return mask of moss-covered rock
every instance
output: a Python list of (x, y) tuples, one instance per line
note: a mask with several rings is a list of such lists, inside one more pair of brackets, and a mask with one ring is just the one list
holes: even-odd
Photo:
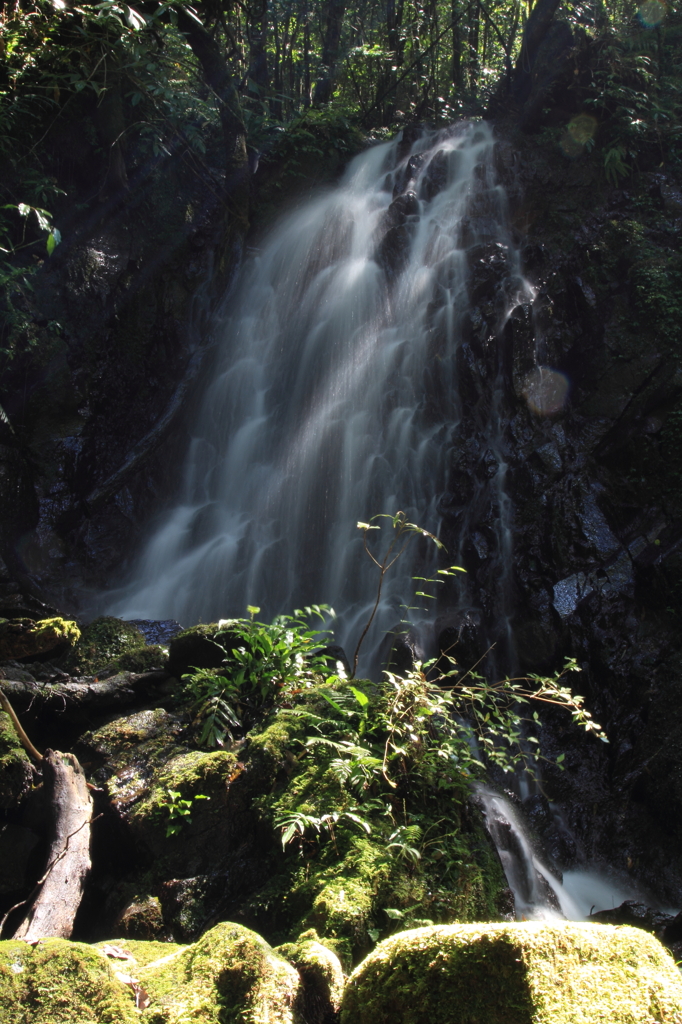
[(216, 622), (211, 624), (200, 624), (183, 631), (172, 638), (169, 647), (168, 669), (172, 675), (179, 679), (194, 668), (217, 668), (221, 666), (225, 655), (223, 649), (212, 640), (220, 628)]
[(0, 712), (0, 808), (7, 810), (18, 806), (31, 789), (33, 777), (33, 771), (30, 760), (19, 742), (9, 716), (4, 712)]
[(93, 676), (125, 654), (142, 651), (146, 645), (145, 637), (133, 624), (113, 617), (106, 616), (96, 619), (83, 630), (80, 638), (64, 661), (64, 669), (73, 675), (84, 675)]
[[(302, 717), (295, 710), (281, 710), (249, 736), (245, 783), (254, 789), (254, 802), (265, 819), (274, 824), (301, 815), (317, 820), (330, 811), (338, 815), (333, 838), (320, 833), (275, 860), (268, 884), (245, 901), (242, 914), (268, 935), (293, 937), (312, 927), (349, 970), (379, 940), (394, 931), (396, 924), (445, 922), (499, 919), (498, 897), (507, 889), (501, 867), (485, 836), (480, 820), (463, 793), (461, 803), (427, 788), (418, 801), (409, 799), (398, 808), (436, 840), (417, 864), (407, 864), (387, 848), (396, 825), (386, 812), (386, 803), (358, 807), (353, 793), (344, 785), (332, 763), (334, 753), (322, 745), (311, 756), (299, 757), (305, 734)], [(312, 713), (324, 713), (324, 700), (314, 686), (299, 698)], [(370, 830), (343, 816), (345, 812), (362, 816)]]
[(154, 862), (155, 881), (176, 880), (216, 870), (216, 864), (227, 854), (225, 832), (229, 827), (226, 811), (228, 782), (237, 770), (237, 755), (224, 750), (204, 751), (192, 749), (183, 742), (186, 721), (159, 707), (116, 719), (81, 737), (78, 749), (84, 760), (102, 759), (104, 763), (93, 773), (93, 778), (105, 788), (112, 803), (140, 846)]
[(137, 976), (137, 972), (146, 966), (185, 950), (187, 946), (165, 941), (141, 940), (125, 937), (106, 940), (95, 943), (93, 948), (103, 951), (106, 946), (113, 946), (132, 957), (132, 960), (125, 961), (130, 965), (130, 972), (133, 976)]
[(58, 654), (76, 643), (81, 636), (81, 631), (75, 622), (58, 617), (35, 621), (29, 618), (11, 619), (0, 623), (0, 661), (37, 658), (47, 655)]
[[(149, 827), (162, 839), (160, 853), (165, 852), (168, 836), (174, 836), (183, 828), (189, 832), (194, 817), (201, 815), (202, 809), (209, 813), (203, 801), (224, 796), (228, 780), (236, 768), (237, 757), (230, 752), (217, 750), (210, 752), (186, 750), (155, 766), (153, 777), (148, 783), (143, 798), (130, 809), (128, 819), (132, 825), (141, 831), (148, 831)], [(184, 819), (174, 809), (173, 792), (182, 794), (181, 799), (192, 801), (203, 799), (192, 806), (190, 814)], [(169, 823), (181, 826), (177, 830), (168, 828)], [(207, 822), (205, 818), (200, 833), (204, 834)], [(115, 787), (110, 787), (110, 792), (115, 793)]]
[[(152, 1024), (268, 1024), (303, 1024), (299, 1009), (301, 984), (297, 970), (255, 933), (237, 924), (226, 923), (216, 926), (192, 946), (118, 939), (92, 946), (55, 939), (42, 940), (36, 947), (13, 941), (0, 943), (0, 1024), (127, 1024), (136, 1020)], [(140, 1013), (135, 1007), (132, 988), (125, 979), (135, 979), (149, 995), (149, 1005)], [(112, 942), (132, 958), (109, 960), (103, 948)]]
[(19, 941), (0, 942), (0, 1024), (110, 1024), (132, 1024), (139, 1019), (129, 988), (115, 978), (115, 969), (98, 950), (84, 944), (58, 939), (41, 940), (35, 947)]
[(128, 651), (116, 660), (116, 669), (139, 673), (164, 668), (167, 663), (167, 652), (160, 645), (150, 645), (146, 647)]
[(153, 1002), (141, 1018), (153, 1024), (184, 1024), (187, 1020), (208, 1024), (303, 1024), (298, 1010), (300, 978), (293, 966), (275, 952), (259, 935), (237, 924), (222, 923), (209, 931), (194, 945), (170, 954), (138, 971), (136, 975)]
[(107, 679), (122, 672), (143, 673), (162, 670), (166, 670), (168, 658), (167, 652), (163, 647), (156, 645), (151, 645), (143, 648), (137, 648), (127, 652), (97, 670), (97, 675), (100, 680)]
[(682, 1020), (682, 980), (669, 954), (654, 937), (634, 928), (578, 924), (525, 923), (521, 924), (457, 925), (415, 929), (401, 933), (382, 942), (351, 975), (343, 999), (341, 1024), (424, 1024), (469, 1024), (473, 1021), (489, 1024), (660, 1024)]
[(133, 940), (153, 940), (165, 933), (162, 907), (158, 897), (147, 894), (132, 898), (119, 914), (116, 924), (117, 930), (126, 937)]
[(298, 969), (303, 984), (302, 1003), (302, 1014), (307, 1024), (323, 1024), (338, 1017), (345, 984), (344, 973), (339, 959), (334, 952), (319, 942), (315, 931), (311, 930), (302, 934), (296, 942), (284, 944), (276, 948), (275, 952), (284, 957)]

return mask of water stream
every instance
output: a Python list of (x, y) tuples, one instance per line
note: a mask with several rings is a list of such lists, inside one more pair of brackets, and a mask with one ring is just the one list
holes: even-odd
[[(111, 601), (108, 611), (125, 618), (174, 618), (186, 625), (245, 613), (248, 604), (261, 607), (261, 618), (313, 603), (329, 603), (337, 610), (336, 642), (352, 647), (376, 595), (376, 569), (363, 553), (356, 521), (401, 510), (427, 530), (439, 532), (439, 505), (449, 488), (447, 453), (465, 442), (461, 429), (464, 412), (458, 369), (463, 336), (478, 330), (486, 395), (468, 413), (485, 452), (488, 468), (460, 522), (460, 547), (484, 511), (488, 518), (489, 626), (509, 644), (508, 574), (511, 570), (511, 531), (501, 438), (502, 360), (498, 352), (500, 330), (511, 310), (531, 297), (508, 225), (505, 192), (495, 179), (493, 131), (484, 123), (462, 123), (440, 132), (425, 133), (411, 145), (399, 140), (376, 146), (354, 160), (339, 186), (293, 212), (274, 229), (246, 268), (226, 327), (221, 356), (192, 437), (181, 499), (159, 524), (140, 557), (130, 584)], [(435, 567), (435, 549), (420, 540), (412, 545), (386, 583), (374, 643), (404, 617), (403, 606), (413, 603), (413, 576)], [(470, 293), (473, 264), (496, 259), (501, 268), (485, 322)], [(478, 603), (464, 577), (450, 603), (463, 608)], [(461, 552), (451, 549), (449, 559), (456, 562)]]
[(601, 866), (582, 863), (562, 872), (548, 865), (546, 856), (536, 845), (525, 822), (512, 801), (489, 786), (476, 784), (475, 798), (481, 807), (488, 831), (496, 847), (508, 884), (514, 895), (516, 917), (520, 920), (588, 920), (592, 913), (616, 908), (627, 900), (633, 900), (675, 915), (677, 910), (660, 907), (650, 893), (646, 893), (631, 880)]

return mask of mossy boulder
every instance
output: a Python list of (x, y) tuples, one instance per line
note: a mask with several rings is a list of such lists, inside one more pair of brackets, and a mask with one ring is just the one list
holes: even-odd
[(84, 629), (79, 639), (64, 661), (64, 669), (73, 675), (96, 676), (98, 672), (125, 655), (133, 652), (137, 653), (142, 651), (146, 645), (145, 637), (134, 624), (113, 617), (106, 616), (96, 619)]
[[(237, 755), (224, 750), (204, 751), (192, 749), (183, 742), (187, 724), (184, 719), (161, 708), (153, 708), (116, 719), (82, 736), (77, 749), (85, 761), (102, 760), (103, 764), (93, 772), (93, 779), (105, 789), (113, 805), (138, 842), (154, 860), (156, 879), (185, 878), (216, 870), (216, 865), (225, 855), (230, 822), (226, 812), (228, 782), (237, 770)], [(177, 801), (189, 801), (189, 808)], [(189, 809), (189, 814), (180, 813), (181, 809)]]
[(18, 941), (0, 941), (0, 1024), (110, 1024), (132, 1024), (140, 1019), (129, 988), (115, 978), (116, 967), (110, 964), (102, 953), (90, 946), (61, 939), (45, 939), (34, 946)]
[(97, 670), (97, 675), (100, 680), (104, 680), (125, 672), (140, 673), (154, 672), (166, 669), (168, 657), (167, 652), (163, 647), (156, 645), (151, 645), (143, 648), (136, 648), (125, 653)]
[(60, 654), (78, 641), (82, 634), (77, 623), (58, 617), (35, 621), (29, 618), (22, 618), (0, 621), (0, 661), (33, 659)]
[[(236, 770), (237, 758), (233, 753), (219, 750), (208, 752), (175, 748), (170, 759), (157, 761), (151, 778), (147, 777), (145, 791), (140, 800), (130, 807), (127, 818), (135, 832), (145, 836), (147, 844), (158, 854), (164, 856), (170, 865), (172, 859), (194, 874), (214, 863), (216, 852), (220, 852), (221, 812), (225, 804), (229, 779)], [(181, 794), (180, 799), (191, 801), (190, 815), (181, 816), (174, 809), (173, 793)], [(118, 784), (112, 780), (108, 788), (116, 803)], [(175, 840), (176, 854), (174, 858), (169, 848), (169, 839)], [(180, 849), (182, 839), (192, 848), (182, 853)]]
[(19, 742), (9, 716), (4, 712), (0, 712), (0, 809), (6, 810), (16, 808), (31, 789), (33, 778), (33, 771), (30, 760)]
[(154, 1024), (183, 1024), (187, 1021), (195, 1021), (201, 1024), (303, 1024), (298, 1007), (300, 999), (300, 977), (294, 967), (274, 951), (262, 937), (240, 925), (223, 922), (210, 930), (195, 944), (179, 950), (136, 971), (136, 976), (149, 995), (152, 1003), (141, 1019)]
[[(501, 867), (486, 838), (477, 810), (468, 804), (465, 793), (460, 804), (429, 791), (420, 802), (418, 811), (423, 828), (431, 827), (435, 837), (441, 828), (443, 854), (439, 859), (424, 857), (412, 871), (388, 847), (395, 825), (382, 806), (368, 812), (355, 806), (355, 796), (345, 787), (331, 763), (333, 756), (324, 746), (316, 747), (314, 756), (299, 757), (305, 737), (305, 725), (297, 709), (282, 709), (249, 734), (244, 781), (253, 791), (253, 804), (276, 833), (276, 823), (304, 814), (316, 819), (331, 810), (339, 815), (333, 842), (324, 838), (272, 859), (274, 869), (267, 883), (243, 904), (244, 918), (269, 935), (290, 939), (307, 929), (315, 929), (321, 941), (332, 948), (347, 970), (371, 950), (377, 940), (393, 932), (399, 919), (400, 925), (498, 919), (501, 913), (497, 903), (507, 886)], [(299, 698), (308, 710), (324, 715), (323, 687), (312, 687)], [(365, 815), (371, 832), (342, 815), (358, 812)], [(408, 814), (414, 806), (406, 802)]]
[[(93, 946), (56, 939), (43, 940), (34, 947), (22, 942), (0, 942), (0, 1024), (126, 1024), (138, 1021), (149, 1024), (261, 1024), (304, 1024), (300, 1014), (301, 984), (298, 972), (257, 934), (237, 924), (223, 923), (210, 930), (193, 946), (180, 946), (174, 943), (113, 940), (130, 958), (108, 960), (103, 942)], [(149, 1005), (140, 1012), (136, 1009), (132, 989), (125, 979), (134, 979), (149, 995)]]
[(656, 939), (638, 929), (589, 924), (550, 924), (536, 922), (516, 924), (482, 924), (437, 926), (406, 931), (381, 942), (351, 975), (343, 998), (341, 1024), (439, 1024), (587, 1024), (675, 1024), (682, 1019), (682, 980), (670, 955)]
[(115, 669), (139, 673), (165, 668), (167, 662), (167, 652), (160, 645), (150, 645), (143, 648), (138, 648), (126, 652), (118, 658), (115, 663)]
[(213, 638), (219, 630), (218, 623), (196, 625), (176, 635), (170, 642), (168, 666), (169, 671), (175, 678), (179, 679), (185, 674), (190, 673), (193, 668), (218, 668), (222, 665), (225, 654), (221, 646), (214, 642)]
[(116, 922), (117, 930), (130, 939), (141, 940), (152, 940), (164, 934), (166, 930), (164, 924), (162, 907), (158, 897), (147, 894), (143, 894), (130, 900), (119, 914)]
[(302, 999), (302, 1014), (307, 1024), (323, 1024), (338, 1017), (345, 984), (345, 976), (339, 959), (333, 951), (319, 942), (317, 934), (313, 929), (302, 934), (297, 941), (276, 947), (275, 951), (295, 966), (300, 974), (303, 988)]

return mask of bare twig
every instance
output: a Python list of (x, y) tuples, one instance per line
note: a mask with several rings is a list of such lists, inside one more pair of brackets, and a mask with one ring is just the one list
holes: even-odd
[(14, 710), (5, 694), (0, 689), (0, 705), (9, 716), (13, 724), (14, 728), (21, 743), (31, 758), (39, 762), (43, 760), (43, 756), (32, 743), (23, 728)]

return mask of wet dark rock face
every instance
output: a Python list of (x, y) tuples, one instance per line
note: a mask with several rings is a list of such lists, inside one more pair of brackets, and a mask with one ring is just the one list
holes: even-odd
[(56, 213), (64, 240), (32, 280), (33, 290), (28, 308), (37, 340), (34, 350), (22, 351), (4, 371), (0, 399), (9, 421), (0, 423), (0, 476), (3, 480), (0, 535), (0, 601), (16, 614), (29, 596), (75, 612), (83, 603), (83, 588), (100, 587), (119, 572), (133, 552), (146, 523), (167, 495), (176, 491), (196, 385), (208, 367), (215, 325), (241, 254), (243, 227), (228, 215), (217, 181), (204, 181), (172, 156), (159, 172), (132, 178), (130, 190), (103, 203), (79, 193), (79, 182), (61, 181), (70, 196)]
[[(547, 766), (542, 783), (548, 797), (560, 805), (568, 831), (560, 836), (550, 815), (538, 816), (536, 830), (564, 868), (579, 860), (597, 860), (625, 871), (673, 907), (682, 905), (682, 671), (680, 667), (682, 574), (682, 379), (677, 301), (678, 247), (682, 223), (669, 198), (680, 187), (669, 174), (640, 174), (626, 191), (607, 189), (596, 165), (533, 144), (519, 150), (501, 140), (497, 160), (519, 230), (523, 270), (537, 291), (533, 302), (516, 307), (497, 331), (482, 305), (499, 291), (505, 262), (492, 244), (471, 255), (472, 312), (459, 367), (466, 394), (459, 436), (452, 447), (449, 489), (441, 498), (444, 540), (468, 569), (472, 602), (487, 634), (503, 648), (505, 623), (514, 635), (506, 663), (513, 671), (554, 671), (568, 655), (576, 658), (582, 671), (566, 680), (581, 694), (610, 737), (608, 747), (589, 738), (551, 711), (543, 715), (543, 738), (548, 754), (566, 753), (565, 772)], [(495, 469), (476, 415), (486, 400), (486, 383), (497, 374), (502, 383), (500, 447), (512, 540), (507, 557), (494, 544), (493, 527), (500, 514), (499, 503), (480, 506), (481, 482)], [(481, 644), (471, 630), (463, 630), (461, 661), (469, 665)], [(505, 607), (494, 606), (495, 578), (507, 573)], [(441, 623), (441, 650), (463, 626), (454, 621)]]

